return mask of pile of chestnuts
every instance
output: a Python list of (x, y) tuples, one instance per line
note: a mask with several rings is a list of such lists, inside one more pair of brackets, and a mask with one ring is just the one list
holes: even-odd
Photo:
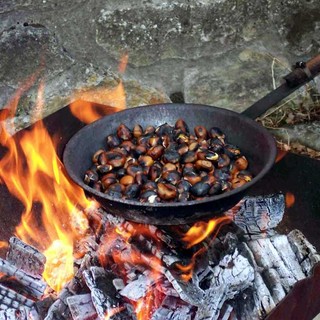
[(151, 203), (164, 202), (182, 202), (190, 200), (196, 200), (215, 195), (240, 187), (252, 179), (252, 174), (247, 171), (248, 163), (246, 158), (238, 147), (227, 143), (225, 135), (219, 128), (213, 127), (208, 130), (203, 126), (199, 125), (194, 128), (194, 133), (191, 132), (183, 119), (178, 119), (173, 127), (166, 123), (157, 127), (149, 126), (144, 129), (138, 124), (131, 130), (124, 124), (119, 125), (116, 133), (107, 136), (105, 148), (96, 151), (92, 157), (93, 166), (85, 172), (84, 182), (91, 187), (112, 197)]

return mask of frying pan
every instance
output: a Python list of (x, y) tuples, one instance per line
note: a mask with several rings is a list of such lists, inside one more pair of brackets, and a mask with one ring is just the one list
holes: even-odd
[[(72, 180), (84, 189), (87, 195), (96, 199), (108, 212), (139, 223), (162, 225), (173, 225), (189, 223), (214, 217), (220, 215), (241, 200), (248, 190), (268, 172), (272, 166), (276, 156), (276, 147), (274, 138), (267, 130), (253, 120), (272, 106), (313, 78), (320, 72), (320, 55), (305, 63), (298, 63), (296, 69), (285, 77), (286, 82), (254, 104), (242, 114), (211, 106), (196, 104), (160, 104), (149, 106), (143, 106), (125, 110), (102, 118), (86, 126), (76, 133), (66, 145), (63, 157), (65, 167)], [(226, 135), (228, 142), (238, 146), (249, 162), (249, 171), (253, 173), (254, 178), (243, 186), (228, 192), (203, 199), (184, 202), (164, 203), (141, 203), (136, 201), (114, 198), (91, 188), (83, 182), (84, 173), (92, 165), (91, 157), (94, 152), (104, 146), (106, 136), (115, 132), (119, 124), (123, 123), (130, 128), (139, 123), (144, 128), (149, 125), (158, 126), (164, 123), (174, 125), (178, 118), (183, 118), (190, 128), (200, 125), (210, 128), (214, 126), (219, 127)]]

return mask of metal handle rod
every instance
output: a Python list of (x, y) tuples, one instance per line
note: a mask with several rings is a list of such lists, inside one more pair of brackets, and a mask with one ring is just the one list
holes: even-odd
[(303, 62), (298, 62), (295, 69), (290, 73), (284, 77), (285, 82), (277, 88), (256, 102), (248, 108), (242, 112), (242, 114), (252, 119), (255, 119), (264, 113), (273, 106), (310, 81), (320, 73), (320, 55), (318, 55), (305, 63)]

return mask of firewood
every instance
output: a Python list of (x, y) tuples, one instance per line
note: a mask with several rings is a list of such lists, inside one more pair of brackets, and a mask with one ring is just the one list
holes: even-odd
[(18, 309), (21, 306), (25, 307), (30, 308), (34, 305), (34, 301), (30, 299), (27, 298), (11, 289), (7, 288), (0, 284), (0, 311), (1, 309), (5, 310), (9, 308), (14, 308)]

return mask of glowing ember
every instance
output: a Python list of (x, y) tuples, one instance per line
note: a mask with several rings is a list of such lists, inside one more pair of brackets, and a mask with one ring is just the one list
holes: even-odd
[(103, 320), (109, 320), (115, 315), (125, 309), (123, 308), (125, 307), (117, 307), (119, 308), (114, 308), (105, 315), (105, 319)]
[(190, 248), (195, 245), (201, 242), (209, 236), (214, 232), (215, 232), (214, 236), (216, 236), (222, 225), (232, 222), (230, 218), (226, 216), (223, 216), (218, 218), (209, 220), (209, 222), (205, 222), (201, 221), (194, 224), (185, 234), (182, 239), (184, 241), (187, 243), (187, 248)]
[(286, 207), (289, 208), (293, 206), (295, 202), (295, 197), (292, 193), (288, 192), (287, 192), (285, 196)]
[[(133, 304), (137, 318), (137, 320), (146, 320), (151, 319), (152, 313), (160, 304), (163, 297), (156, 296), (155, 291), (155, 286), (160, 285), (160, 274), (163, 269), (162, 262), (155, 253), (154, 250), (160, 249), (160, 242), (158, 238), (150, 232), (148, 226), (138, 224), (134, 224), (134, 230), (127, 231), (122, 228), (117, 228), (107, 231), (103, 239), (103, 243), (99, 250), (99, 256), (101, 265), (105, 267), (110, 268), (113, 264), (117, 267), (115, 271), (121, 278), (125, 279), (127, 275), (125, 267), (129, 264), (136, 267), (140, 266), (149, 271), (148, 275), (150, 282), (146, 295)], [(146, 241), (152, 241), (156, 249), (150, 250), (144, 247), (142, 253), (134, 244), (137, 238), (141, 240), (141, 236), (144, 239), (149, 239)]]

